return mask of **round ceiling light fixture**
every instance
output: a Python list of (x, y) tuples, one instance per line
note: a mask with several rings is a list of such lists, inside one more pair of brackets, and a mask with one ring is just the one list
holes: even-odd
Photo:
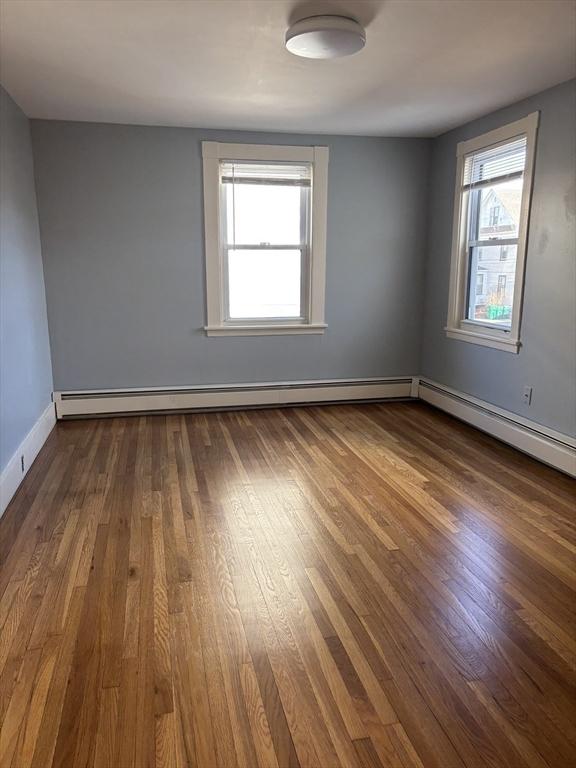
[(317, 59), (328, 59), (346, 56), (356, 53), (364, 47), (366, 39), (364, 28), (353, 19), (347, 17), (332, 15), (323, 15), (305, 18), (293, 24), (287, 31), (285, 42), (288, 51), (302, 57)]

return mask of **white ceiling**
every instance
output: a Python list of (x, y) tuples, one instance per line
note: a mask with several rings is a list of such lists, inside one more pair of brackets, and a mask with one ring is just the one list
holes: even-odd
[[(300, 3), (291, 0), (0, 0), (0, 80), (28, 115), (39, 118), (226, 128), (380, 135), (434, 135), (482, 114), (576, 76), (576, 3), (572, 0), (324, 0)], [(367, 45), (361, 53), (337, 61), (300, 60), (286, 51), (282, 41), (289, 22), (307, 15), (331, 12), (352, 15), (367, 27)]]

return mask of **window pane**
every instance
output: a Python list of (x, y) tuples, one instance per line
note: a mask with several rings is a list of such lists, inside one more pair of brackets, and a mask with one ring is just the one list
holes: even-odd
[(228, 250), (229, 287), (229, 319), (256, 318), (299, 318), (301, 313), (301, 250)]
[(496, 184), (477, 190), (472, 191), (471, 195), (470, 216), (471, 214), (470, 240), (509, 239), (517, 239), (519, 224), (523, 183), (522, 179), (515, 180)]
[(475, 320), (504, 327), (510, 327), (514, 289), (516, 267), (517, 245), (512, 245), (474, 247), (470, 249), (470, 284), (467, 319)]
[(474, 185), (488, 180), (500, 178), (512, 174), (524, 172), (527, 148), (527, 136), (522, 136), (501, 145), (480, 150), (467, 156), (465, 162), (463, 181), (465, 185)]
[[(274, 245), (296, 245), (301, 243), (301, 192), (304, 188), (297, 186), (276, 186), (268, 184), (257, 184), (229, 183), (224, 185), (226, 200), (227, 242), (231, 245), (253, 245), (266, 243)], [(307, 190), (302, 193), (307, 194)]]

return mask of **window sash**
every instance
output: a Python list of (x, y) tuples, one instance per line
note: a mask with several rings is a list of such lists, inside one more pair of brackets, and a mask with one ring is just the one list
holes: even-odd
[[(498, 241), (489, 240), (491, 241), (483, 241), (467, 242), (464, 247), (465, 268), (464, 275), (465, 301), (460, 321), (463, 326), (470, 324), (488, 331), (497, 330), (509, 334), (512, 327), (512, 318), (500, 321), (488, 321), (471, 317), (472, 312), (471, 301), (472, 291), (474, 250), (483, 247), (497, 247), (502, 244)], [(513, 241), (507, 239), (504, 244), (517, 244), (517, 240)]]
[[(465, 261), (464, 278), (464, 291), (465, 299), (461, 313), (461, 323), (474, 325), (489, 330), (495, 329), (509, 333), (512, 327), (512, 318), (501, 321), (486, 321), (471, 317), (472, 311), (471, 300), (474, 293), (473, 286), (474, 274), (475, 250), (484, 247), (492, 247), (518, 245), (519, 237), (507, 238), (497, 237), (485, 239), (478, 239), (477, 235), (480, 230), (481, 200), (481, 191), (507, 181), (524, 179), (525, 167), (512, 173), (506, 173), (460, 184), (460, 194), (464, 220), (466, 223), (464, 240), (462, 244), (462, 257)], [(471, 170), (477, 157), (489, 157), (490, 150), (481, 149), (465, 157), (462, 172), (462, 181), (474, 175)], [(526, 152), (526, 136), (521, 139), (516, 138), (501, 145), (499, 156), (504, 157), (509, 153), (506, 149), (507, 143), (514, 147), (524, 146)], [(494, 207), (488, 212), (491, 219)]]
[[(221, 238), (222, 266), (223, 322), (227, 325), (257, 325), (305, 323), (309, 322), (310, 266), (310, 212), (312, 187), (311, 182), (312, 178), (310, 169), (310, 178), (300, 180), (286, 179), (284, 185), (300, 187), (300, 242), (292, 244), (275, 244), (264, 242), (250, 244), (230, 242), (227, 237), (228, 231), (228, 208), (226, 199), (225, 188), (228, 183), (260, 183), (278, 186), (276, 182), (277, 177), (267, 178), (254, 176), (239, 182), (237, 176), (231, 177), (222, 175), (222, 171), (226, 168), (227, 163), (220, 163)], [(232, 250), (256, 250), (260, 251), (300, 250), (300, 314), (296, 316), (284, 317), (267, 316), (257, 318), (246, 316), (231, 318), (230, 313), (230, 273), (228, 252)], [(271, 167), (267, 162), (249, 164), (251, 169)], [(298, 164), (296, 168), (309, 167)], [(230, 177), (232, 182), (224, 181)]]
[[(479, 295), (485, 295), (484, 290), (486, 286), (485, 281), (488, 277), (488, 273), (480, 273), (476, 272), (477, 261), (475, 257), (475, 249), (483, 246), (470, 245), (467, 250), (466, 287), (466, 301), (464, 315), (462, 322), (474, 324), (476, 326), (489, 329), (499, 329), (509, 333), (512, 323), (512, 317), (500, 320), (490, 320), (478, 319), (473, 317), (475, 306), (473, 303), (473, 296), (478, 295), (477, 284), (473, 285), (475, 274), (477, 279), (482, 275), (482, 291)], [(498, 247), (492, 241), (486, 244), (492, 247)], [(498, 284), (499, 286), (501, 274), (498, 276)]]
[[(306, 310), (309, 288), (308, 276), (310, 259), (308, 245), (299, 245), (276, 247), (272, 245), (260, 245), (256, 247), (227, 245), (223, 247), (223, 269), (224, 323), (232, 325), (243, 325), (247, 323), (251, 325), (266, 324), (272, 322), (280, 324), (306, 323), (308, 319), (308, 314)], [(228, 250), (268, 250), (272, 251), (281, 250), (300, 250), (300, 315), (277, 317), (279, 316), (252, 317), (248, 316), (230, 317), (229, 259)]]
[[(294, 247), (289, 244), (281, 244), (277, 246), (265, 242), (261, 242), (257, 244), (230, 242), (227, 237), (228, 233), (228, 209), (225, 191), (227, 186), (220, 181), (220, 241), (222, 247), (235, 248), (253, 248), (265, 247), (269, 245), (273, 248), (278, 247), (280, 249)], [(311, 204), (313, 193), (312, 185), (299, 185), (301, 187), (300, 196), (300, 240), (298, 244), (295, 244), (297, 248), (306, 247), (310, 247), (311, 241)]]

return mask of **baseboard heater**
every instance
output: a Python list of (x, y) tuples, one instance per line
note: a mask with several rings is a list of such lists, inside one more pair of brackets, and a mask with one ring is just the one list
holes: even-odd
[(248, 384), (217, 386), (208, 385), (191, 388), (107, 390), (103, 391), (70, 391), (53, 393), (58, 419), (142, 413), (264, 407), (360, 401), (377, 401), (409, 398), (413, 392), (413, 377), (408, 377)]
[(418, 385), (418, 398), (442, 410), (535, 458), (572, 476), (576, 476), (576, 439), (511, 412), (505, 410), (467, 394), (457, 391), (436, 382), (421, 378)]

